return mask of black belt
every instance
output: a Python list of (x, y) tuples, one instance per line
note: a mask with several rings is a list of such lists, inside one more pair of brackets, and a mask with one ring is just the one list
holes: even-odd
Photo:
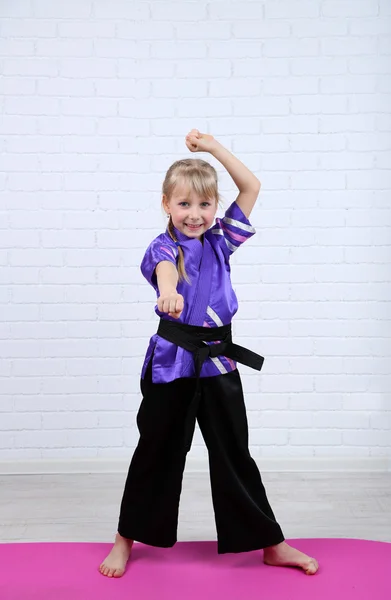
[[(264, 361), (263, 357), (247, 349), (232, 342), (232, 329), (230, 324), (219, 327), (210, 327), (195, 326), (167, 320), (161, 318), (157, 333), (161, 337), (193, 353), (195, 366), (195, 373), (197, 381), (195, 394), (190, 404), (186, 424), (185, 441), (187, 453), (190, 449), (200, 400), (199, 378), (203, 364), (208, 357), (213, 358), (220, 356), (225, 356), (235, 361), (260, 371)], [(218, 341), (221, 343), (209, 345), (204, 342)]]

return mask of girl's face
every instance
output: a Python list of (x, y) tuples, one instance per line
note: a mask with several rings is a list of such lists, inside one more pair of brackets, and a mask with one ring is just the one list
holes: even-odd
[(218, 205), (217, 201), (202, 198), (190, 189), (178, 184), (175, 187), (170, 199), (163, 195), (163, 206), (166, 213), (170, 215), (175, 228), (188, 237), (199, 239), (213, 224)]

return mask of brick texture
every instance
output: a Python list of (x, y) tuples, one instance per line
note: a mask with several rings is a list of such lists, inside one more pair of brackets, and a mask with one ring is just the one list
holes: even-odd
[[(182, 139), (193, 126), (214, 134), (255, 172), (264, 185), (252, 218), (258, 233), (233, 258), (233, 283), (241, 305), (233, 327), (238, 341), (267, 357), (261, 375), (241, 368), (249, 417), (251, 447), (257, 456), (378, 456), (391, 453), (390, 297), (391, 291), (391, 3), (387, 0), (211, 0), (207, 1), (89, 0), (16, 0), (0, 3), (0, 332), (0, 460), (41, 458), (126, 457), (139, 439), (134, 419), (139, 405), (139, 377), (148, 339), (156, 328), (153, 292), (141, 276), (139, 266), (146, 244), (166, 226), (160, 209), (160, 187), (166, 170), (176, 158), (189, 155)], [(235, 198), (235, 186), (213, 158), (219, 173), (225, 207)], [(198, 431), (191, 454), (207, 456)]]

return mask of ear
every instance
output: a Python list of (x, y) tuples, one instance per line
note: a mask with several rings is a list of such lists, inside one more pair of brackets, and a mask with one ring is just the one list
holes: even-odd
[(171, 214), (170, 213), (170, 204), (168, 199), (166, 195), (164, 194), (163, 193), (162, 200), (162, 205), (167, 215)]

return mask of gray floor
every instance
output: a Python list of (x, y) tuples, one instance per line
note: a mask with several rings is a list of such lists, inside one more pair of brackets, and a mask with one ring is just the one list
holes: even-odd
[[(118, 512), (124, 482), (124, 475), (113, 474), (73, 475), (16, 475), (0, 476), (0, 542), (63, 541), (89, 541), (112, 542), (116, 529)], [(264, 473), (263, 478), (270, 502), (287, 538), (326, 537), (344, 537), (369, 539), (391, 542), (391, 473)], [(178, 541), (203, 540), (216, 540), (216, 534), (208, 473), (185, 472), (180, 508)]]

